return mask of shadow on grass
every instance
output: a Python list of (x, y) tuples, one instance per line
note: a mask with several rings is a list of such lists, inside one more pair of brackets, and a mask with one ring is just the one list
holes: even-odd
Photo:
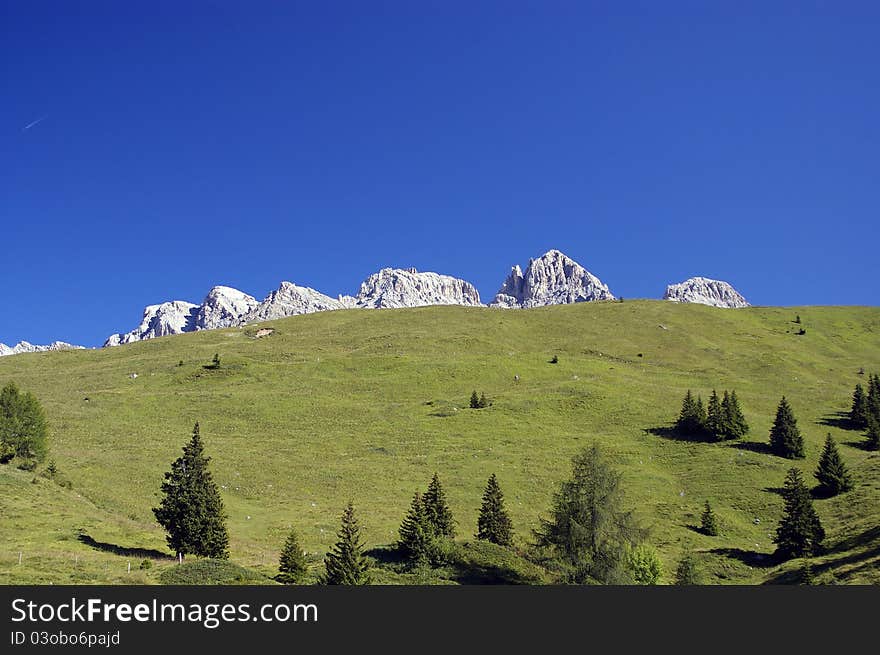
[(376, 561), (377, 564), (383, 566), (402, 566), (406, 564), (407, 560), (401, 551), (397, 548), (385, 546), (378, 546), (364, 551), (364, 555)]
[(777, 564), (779, 560), (774, 555), (745, 550), (737, 548), (718, 548), (708, 551), (714, 554), (719, 555), (733, 559), (752, 567), (759, 568), (769, 568)]
[(130, 547), (126, 547), (115, 544), (97, 541), (89, 535), (85, 533), (80, 533), (77, 537), (78, 541), (86, 545), (95, 549), (127, 557), (138, 558), (165, 559), (174, 559), (174, 557), (164, 552), (153, 549)]
[(756, 453), (763, 454), (773, 455), (774, 453), (769, 444), (770, 443), (756, 442), (730, 442), (729, 447)]
[(674, 427), (663, 426), (644, 429), (646, 433), (666, 439), (685, 442), (700, 443), (715, 443), (715, 441), (703, 435), (686, 434), (681, 432)]
[(857, 429), (852, 423), (848, 412), (837, 412), (833, 414), (825, 416), (815, 422), (816, 424), (846, 430), (852, 430)]
[(861, 450), (869, 452), (875, 450), (868, 444), (867, 439), (857, 441), (850, 441), (842, 442), (842, 446), (843, 445), (855, 448)]
[(785, 493), (785, 488), (781, 487), (765, 487), (761, 490), (768, 493), (775, 494), (783, 498)]

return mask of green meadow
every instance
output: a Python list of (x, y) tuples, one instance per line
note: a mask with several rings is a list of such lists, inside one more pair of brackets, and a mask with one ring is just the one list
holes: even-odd
[[(489, 474), (496, 473), (523, 552), (576, 452), (597, 441), (623, 474), (627, 501), (650, 531), (648, 541), (660, 555), (668, 583), (684, 550), (695, 552), (708, 584), (753, 584), (792, 581), (801, 562), (774, 563), (772, 537), (783, 508), (779, 491), (788, 467), (800, 466), (810, 484), (826, 433), (832, 433), (857, 484), (853, 492), (814, 502), (827, 533), (826, 552), (812, 563), (819, 582), (880, 583), (880, 455), (861, 449), (862, 434), (845, 428), (853, 387), (880, 369), (880, 307), (814, 307), (723, 309), (658, 301), (627, 300), (521, 310), (451, 307), (323, 312), (251, 326), (167, 337), (108, 349), (18, 355), (0, 359), (0, 386), (10, 381), (40, 398), (50, 421), (50, 456), (59, 471), (53, 480), (43, 474), (47, 461), (33, 473), (0, 465), (0, 584), (146, 583), (199, 580), (200, 571), (180, 572), (152, 515), (164, 474), (198, 423), (228, 515), (231, 554), (226, 581), (270, 580), (290, 526), (295, 526), (318, 574), (323, 554), (332, 547), (344, 504), (353, 499), (366, 544), (377, 556), (376, 583), (433, 583), (487, 581), (461, 570), (490, 570), (506, 557), (524, 583), (542, 582), (542, 571), (520, 558), (473, 543), (482, 492)], [(457, 521), (463, 563), (456, 571), (410, 574), (383, 559), (416, 490), (423, 490), (438, 471)], [(735, 389), (752, 431), (739, 442), (701, 443), (677, 439), (670, 430), (688, 388), (706, 400), (712, 390)], [(770, 454), (765, 446), (780, 396), (789, 398), (806, 443), (806, 459), (789, 461)], [(719, 518), (721, 535), (709, 538), (695, 530), (707, 499)], [(486, 394), (491, 406), (477, 410), (467, 408), (472, 390)], [(215, 353), (222, 359), (219, 369), (208, 368)], [(257, 330), (268, 326), (274, 333), (258, 338)]]

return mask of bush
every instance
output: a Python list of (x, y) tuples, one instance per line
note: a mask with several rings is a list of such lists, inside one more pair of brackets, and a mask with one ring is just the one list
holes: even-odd
[(152, 562), (148, 559), (143, 559), (139, 565), (139, 569), (143, 570), (147, 570), (152, 568)]

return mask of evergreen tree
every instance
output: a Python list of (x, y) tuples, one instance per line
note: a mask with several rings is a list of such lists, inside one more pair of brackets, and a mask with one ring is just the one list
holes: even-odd
[(857, 384), (854, 391), (852, 399), (852, 407), (850, 413), (850, 422), (853, 427), (857, 429), (863, 429), (867, 427), (868, 415), (868, 399), (861, 384)]
[(573, 458), (572, 478), (562, 483), (555, 495), (550, 520), (540, 519), (540, 528), (534, 531), (537, 546), (549, 549), (552, 554), (551, 563), (559, 570), (564, 581), (580, 584), (595, 582), (610, 584), (628, 583), (632, 581), (626, 560), (629, 549), (637, 545), (644, 539), (645, 531), (638, 526), (631, 511), (623, 510), (624, 500), (620, 474), (609, 465), (598, 446), (594, 445)]
[(823, 451), (820, 458), (817, 469), (813, 475), (818, 479), (820, 488), (827, 494), (833, 496), (851, 490), (853, 486), (851, 477), (841, 457), (836, 444), (828, 432)]
[(399, 529), (399, 535), (398, 548), (411, 564), (419, 565), (428, 563), (432, 551), (433, 527), (428, 520), (422, 496), (417, 491), (413, 498), (410, 508)]
[(713, 389), (709, 399), (707, 413), (707, 418), (705, 426), (705, 430), (710, 439), (718, 441), (726, 438), (726, 431), (724, 423), (724, 416), (722, 412), (722, 406), (715, 390)]
[(447, 503), (445, 493), (437, 473), (435, 472), (423, 497), (425, 513), (428, 523), (432, 526), (434, 535), (451, 539), (455, 538), (455, 520)]
[(190, 442), (183, 447), (183, 455), (173, 462), (170, 471), (165, 473), (165, 480), (160, 488), (164, 496), (158, 508), (152, 508), (157, 520), (167, 532), (167, 542), (170, 549), (176, 552), (179, 557), (188, 554), (224, 559), (228, 557), (228, 535), (225, 522), (226, 516), (219, 490), (208, 469), (209, 457), (205, 456), (198, 423), (196, 422)]
[(722, 404), (724, 408), (725, 418), (725, 423), (727, 427), (728, 438), (733, 439), (739, 439), (745, 436), (749, 431), (749, 426), (742, 412), (735, 389), (729, 393), (729, 397), (725, 390), (725, 398)]
[(701, 584), (701, 577), (694, 555), (687, 551), (677, 566), (674, 584), (680, 586), (692, 586)]
[(300, 545), (297, 533), (294, 529), (291, 529), (281, 553), (279, 561), (279, 573), (276, 579), (285, 584), (295, 584), (301, 581), (307, 570), (307, 562), (305, 554)]
[(470, 408), (475, 409), (480, 408), (480, 403), (478, 395), (476, 390), (473, 390), (470, 400)]
[(711, 536), (718, 536), (718, 524), (717, 519), (708, 501), (706, 501), (704, 511), (701, 516), (701, 528), (704, 534)]
[(866, 432), (866, 438), (865, 447), (869, 450), (873, 451), (880, 450), (880, 422), (873, 415), (869, 415), (868, 420), (868, 424)]
[(483, 496), (478, 522), (477, 538), (506, 547), (512, 546), (513, 536), (512, 522), (504, 506), (503, 495), (494, 472), (488, 480)]
[(484, 392), (482, 392), (479, 401), (479, 408), (485, 408), (489, 406), (489, 403)]
[(868, 418), (873, 417), (876, 421), (880, 422), (880, 375), (875, 374), (869, 377), (869, 388), (866, 400), (866, 408), (865, 412)]
[(825, 535), (823, 527), (813, 506), (811, 497), (799, 469), (791, 468), (786, 476), (783, 493), (784, 503), (784, 512), (773, 541), (777, 544), (777, 555), (784, 558), (802, 557), (818, 553)]
[(219, 353), (215, 353), (212, 359), (212, 367), (216, 369), (220, 367), (221, 363)]
[(354, 511), (353, 505), (350, 501), (342, 514), (341, 527), (337, 535), (338, 539), (331, 552), (327, 554), (324, 561), (326, 572), (321, 578), (321, 583), (327, 585), (365, 585), (370, 583), (369, 562), (363, 554), (363, 545), (360, 540), (360, 529)]
[(13, 382), (8, 382), (0, 392), (0, 462), (5, 462), (14, 457), (18, 457), (25, 461), (35, 463), (44, 460), (48, 450), (48, 425), (45, 413), (37, 398), (30, 392), (21, 393)]
[(801, 458), (805, 457), (803, 439), (798, 429), (796, 419), (790, 406), (785, 397), (783, 396), (778, 406), (776, 417), (770, 433), (770, 445), (773, 452), (778, 455), (790, 459)]
[(688, 390), (683, 400), (679, 417), (676, 423), (676, 431), (683, 435), (690, 436), (702, 435), (706, 421), (705, 412), (702, 405), (702, 401), (695, 399), (691, 391)]

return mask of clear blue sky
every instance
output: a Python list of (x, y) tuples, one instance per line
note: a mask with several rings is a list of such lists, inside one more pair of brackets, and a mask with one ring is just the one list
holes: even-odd
[(624, 297), (660, 297), (666, 285), (697, 274), (729, 280), (755, 304), (880, 304), (877, 257), (880, 198), (880, 7), (877, 2), (463, 2), (55, 2), (3, 0), (0, 16), (0, 237), (4, 278), (0, 316), (0, 342), (63, 340), (90, 346), (137, 325), (144, 305), (177, 298), (198, 302), (213, 284), (229, 284), (261, 298), (285, 279), (331, 294), (354, 293), (363, 277), (383, 266), (413, 266), (468, 278), (488, 302), (511, 267), (554, 247), (572, 256)]

